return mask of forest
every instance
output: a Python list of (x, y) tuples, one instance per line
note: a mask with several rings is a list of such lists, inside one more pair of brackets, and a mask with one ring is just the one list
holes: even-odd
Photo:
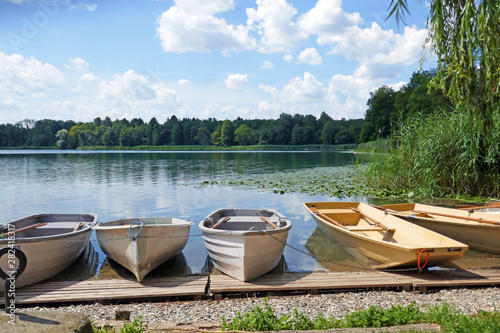
[(227, 120), (187, 118), (179, 119), (173, 114), (162, 125), (154, 117), (148, 121), (138, 118), (129, 120), (125, 119), (96, 118), (91, 122), (80, 122), (45, 119), (41, 120), (27, 119), (14, 124), (0, 124), (0, 148), (47, 148), (72, 149), (101, 146), (110, 147), (120, 147), (180, 145), (220, 146), (224, 147), (258, 145), (308, 145), (312, 144), (333, 145), (356, 144), (387, 137), (398, 127), (398, 123), (412, 117), (417, 117), (450, 108), (449, 100), (438, 90), (429, 89), (427, 84), (437, 74), (432, 70), (415, 72), (407, 84), (396, 91), (384, 85), (370, 94), (364, 119), (334, 119), (324, 111), (318, 118), (312, 115), (289, 114), (283, 113), (276, 119), (243, 119)]

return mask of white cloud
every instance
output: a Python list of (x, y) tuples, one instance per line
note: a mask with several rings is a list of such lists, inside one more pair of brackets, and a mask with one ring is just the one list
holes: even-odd
[(328, 90), (327, 99), (331, 107), (335, 112), (338, 118), (363, 118), (366, 110), (366, 104), (371, 92), (378, 88), (380, 85), (377, 80), (372, 80), (367, 77), (362, 77), (354, 75), (347, 75), (335, 74), (330, 80)]
[(88, 73), (86, 73), (81, 76), (80, 77), (79, 79), (83, 81), (91, 82), (95, 82), (99, 80), (99, 78), (94, 74), (90, 72)]
[(161, 41), (162, 47), (165, 52), (176, 52), (181, 53), (190, 51), (199, 52), (207, 52), (215, 50), (226, 52), (232, 50), (254, 49), (256, 45), (255, 39), (249, 36), (247, 28), (242, 25), (235, 26), (228, 24), (226, 20), (215, 16), (218, 13), (233, 9), (233, 0), (187, 0), (183, 1), (177, 0), (173, 6), (161, 15), (158, 21), (157, 34)]
[(363, 20), (359, 13), (345, 13), (342, 8), (342, 0), (319, 0), (313, 8), (299, 18), (298, 25), (305, 31), (310, 34), (317, 35), (327, 35), (343, 33), (348, 27), (356, 26), (362, 24)]
[(312, 66), (318, 65), (322, 63), (323, 59), (322, 58), (318, 53), (316, 49), (312, 47), (308, 48), (307, 48), (300, 53), (298, 57), (299, 62), (302, 63), (306, 63)]
[(190, 80), (186, 79), (181, 79), (177, 81), (177, 86), (181, 88), (189, 88), (192, 84), (192, 82)]
[(26, 58), (22, 55), (18, 54), (7, 55), (0, 52), (0, 92), (5, 94), (12, 93), (28, 95), (34, 92), (41, 92), (47, 90), (53, 89), (59, 86), (64, 82), (64, 78), (61, 72), (55, 67), (49, 64), (44, 64), (33, 58)]
[(240, 90), (248, 83), (248, 79), (247, 74), (241, 74), (237, 73), (235, 74), (231, 74), (225, 79), (225, 83), (227, 88), (233, 90)]
[(290, 54), (287, 54), (283, 56), (283, 60), (289, 63), (295, 58)]
[(134, 100), (146, 100), (155, 98), (155, 92), (145, 77), (137, 74), (133, 70), (129, 70), (122, 75), (114, 75), (114, 80), (107, 82), (100, 82), (98, 89), (100, 98), (116, 99), (119, 100), (125, 98), (130, 98)]
[(270, 95), (274, 98), (272, 99), (278, 99), (280, 95), (280, 94), (279, 90), (275, 87), (270, 86), (262, 84), (259, 84), (258, 87), (261, 90), (267, 93), (272, 94)]
[(297, 102), (303, 102), (320, 101), (326, 94), (327, 89), (323, 85), (323, 84), (316, 79), (315, 76), (308, 72), (305, 72), (303, 78), (297, 77), (290, 80), (288, 84), (283, 88), (281, 98), (284, 103)]
[(71, 9), (83, 9), (92, 12), (97, 8), (97, 4), (90, 4), (83, 2), (78, 4), (74, 4), (69, 0), (63, 1), (59, 0), (60, 3), (64, 3), (65, 4)]
[(179, 107), (181, 103), (180, 102), (179, 96), (177, 95), (176, 91), (166, 86), (166, 84), (162, 82), (158, 84), (153, 88), (155, 92), (157, 99), (158, 104), (167, 105), (173, 108), (175, 108)]
[(275, 67), (273, 63), (269, 60), (266, 60), (262, 62), (260, 66), (261, 69), (273, 69)]
[(415, 63), (420, 57), (422, 53), (422, 47), (428, 32), (424, 29), (418, 29), (415, 27), (406, 27), (403, 34), (397, 34), (392, 30), (383, 30), (377, 23), (373, 23), (370, 28), (363, 29), (356, 27), (352, 27), (342, 34), (326, 35), (322, 35), (318, 37), (318, 42), (324, 45), (326, 44), (333, 45), (329, 53), (334, 54), (343, 55), (346, 59), (359, 61), (360, 65), (358, 75), (366, 75), (373, 77), (383, 74), (386, 78), (390, 76), (394, 77), (406, 66)]
[(80, 57), (76, 57), (78, 58), (70, 59), (70, 65), (64, 65), (64, 67), (71, 70), (80, 71), (87, 71), (89, 67), (89, 63)]
[(283, 0), (257, 0), (257, 9), (253, 8), (247, 8), (246, 12), (248, 17), (247, 26), (252, 30), (256, 30), (261, 37), (260, 43), (258, 51), (263, 53), (284, 52), (288, 52), (305, 42), (307, 38), (307, 34), (299, 29), (299, 28), (291, 19), (296, 15), (297, 11), (292, 5)]
[(258, 103), (258, 109), (260, 113), (264, 113), (270, 115), (270, 114), (277, 115), (283, 112), (283, 107), (281, 103), (274, 103), (266, 101), (262, 101)]

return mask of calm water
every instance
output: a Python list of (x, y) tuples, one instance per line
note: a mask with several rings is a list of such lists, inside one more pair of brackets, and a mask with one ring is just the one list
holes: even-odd
[[(128, 217), (152, 217), (171, 216), (190, 220), (195, 223), (190, 232), (191, 236), (182, 254), (150, 274), (189, 273), (202, 273), (206, 271), (207, 253), (197, 225), (200, 220), (213, 211), (220, 208), (261, 208), (274, 209), (282, 213), (292, 221), (292, 228), (287, 243), (296, 248), (286, 247), (282, 264), (279, 269), (291, 271), (338, 270), (351, 270), (361, 266), (342, 250), (326, 239), (316, 228), (316, 224), (302, 206), (302, 202), (313, 201), (340, 200), (336, 198), (303, 194), (280, 194), (236, 187), (216, 186), (202, 186), (202, 182), (230, 178), (243, 174), (249, 175), (296, 169), (330, 166), (340, 166), (353, 163), (355, 156), (349, 153), (329, 152), (93, 152), (58, 151), (0, 151), (0, 224), (32, 214), (47, 213), (98, 213), (101, 222)], [(90, 266), (91, 273), (103, 276), (130, 276), (120, 266), (108, 262), (96, 242), (92, 240), (88, 253), (81, 262)], [(348, 200), (365, 201), (365, 198), (344, 198)], [(332, 262), (317, 261), (313, 257), (325, 259)], [(71, 273), (80, 272), (73, 267)]]

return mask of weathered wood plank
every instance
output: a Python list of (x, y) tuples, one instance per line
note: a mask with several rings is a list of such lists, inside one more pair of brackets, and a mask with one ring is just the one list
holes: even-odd
[[(78, 302), (112, 300), (126, 300), (150, 298), (172, 297), (179, 296), (199, 296), (204, 295), (208, 277), (206, 276), (186, 276), (181, 278), (177, 277), (173, 278), (151, 279), (139, 284), (137, 281), (115, 279), (111, 280), (97, 280), (53, 282), (41, 283), (35, 284), (16, 290), (16, 303), (21, 304), (51, 303), (62, 302)], [(0, 304), (4, 304), (4, 299), (0, 297)]]
[[(500, 269), (481, 269), (477, 270), (440, 270), (421, 272), (389, 272), (385, 271), (351, 272), (324, 272), (268, 274), (248, 282), (243, 282), (224, 275), (210, 275), (210, 291), (216, 299), (222, 293), (273, 291), (306, 291), (316, 294), (319, 290), (336, 290), (378, 288), (401, 288), (405, 290), (412, 290), (425, 291), (429, 288), (439, 288), (475, 286), (500, 286)], [(24, 287), (16, 290), (16, 303), (21, 304), (72, 303), (95, 301), (126, 301), (175, 297), (181, 296), (201, 298), (205, 293), (208, 281), (208, 276), (185, 276), (147, 279), (140, 283), (134, 280), (116, 279), (109, 280), (63, 281), (40, 283)], [(0, 305), (5, 300), (0, 296)]]
[(218, 293), (240, 291), (288, 290), (298, 290), (321, 289), (330, 290), (334, 289), (384, 287), (403, 287), (411, 285), (411, 281), (403, 277), (389, 275), (383, 272), (368, 272), (366, 273), (353, 273), (349, 274), (331, 273), (289, 273), (270, 275), (264, 276), (248, 282), (244, 282), (235, 280), (223, 275), (219, 275), (211, 276), (210, 291), (213, 293)]

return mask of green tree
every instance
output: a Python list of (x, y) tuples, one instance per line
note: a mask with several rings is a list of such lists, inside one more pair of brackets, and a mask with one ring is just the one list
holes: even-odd
[(113, 129), (108, 127), (102, 136), (102, 144), (105, 146), (109, 146), (107, 147), (113, 146), (115, 145), (114, 140)]
[(390, 120), (394, 107), (395, 93), (393, 89), (383, 85), (374, 92), (370, 93), (370, 98), (367, 103), (369, 107), (365, 115), (365, 119), (360, 136), (361, 142), (365, 142), (377, 139), (378, 138), (383, 138), (390, 134), (391, 128), (391, 124)]
[(314, 134), (313, 130), (309, 127), (305, 126), (305, 127), (298, 125), (295, 125), (292, 131), (291, 144), (296, 145), (303, 145), (308, 144), (313, 142), (314, 138)]
[(134, 137), (133, 139), (134, 133), (134, 129), (130, 127), (125, 127), (121, 130), (119, 138), (120, 146), (125, 147), (130, 147), (134, 145)]
[(68, 130), (64, 129), (61, 129), (56, 133), (57, 145), (59, 148), (60, 149), (66, 149), (68, 146), (67, 138), (69, 134)]
[(178, 123), (176, 121), (172, 127), (171, 138), (171, 144), (174, 145), (181, 145), (183, 144), (182, 139), (182, 129)]
[(293, 128), (295, 125), (294, 118), (290, 115), (285, 113), (281, 113), (277, 121), (277, 125), (275, 128), (274, 138), (275, 144), (280, 144), (285, 145), (290, 144)]
[(233, 145), (234, 143), (235, 133), (235, 128), (233, 122), (229, 120), (225, 120), (223, 123), (221, 130), (221, 145), (225, 147), (229, 147)]
[(322, 140), (323, 144), (331, 145), (335, 144), (335, 137), (337, 133), (339, 130), (337, 126), (335, 124), (333, 120), (330, 120), (325, 123), (322, 130)]
[(205, 127), (199, 127), (197, 131), (197, 135), (195, 136), (195, 140), (201, 145), (210, 145), (210, 134), (207, 128)]
[(217, 129), (212, 133), (211, 138), (211, 143), (216, 146), (222, 145), (221, 144), (221, 133), (219, 129)]
[(391, 117), (391, 122), (395, 123), (406, 120), (411, 117), (418, 117), (444, 110), (449, 112), (451, 109), (451, 103), (448, 97), (443, 94), (442, 90), (436, 89), (429, 85), (430, 81), (436, 76), (436, 70), (423, 71), (418, 71), (413, 73), (408, 84), (404, 85), (396, 94), (394, 104), (394, 111)]
[(252, 145), (256, 143), (256, 137), (253, 130), (246, 125), (247, 124), (242, 124), (236, 129), (234, 133), (235, 135), (235, 141), (239, 143), (239, 145)]
[[(491, 133), (494, 125), (492, 121), (494, 114), (498, 112), (498, 105), (500, 94), (499, 84), (500, 74), (500, 6), (496, 0), (487, 0), (477, 1), (471, 0), (453, 1), (449, 0), (443, 1), (431, 0), (429, 17), (427, 23), (429, 33), (428, 37), (432, 50), (436, 53), (438, 61), (436, 78), (431, 81), (433, 85), (442, 89), (445, 93), (458, 108), (463, 108), (469, 113), (470, 126), (472, 130), (477, 132), (482, 138), (474, 149), (478, 153), (489, 145)], [(404, 20), (405, 13), (408, 13), (407, 0), (391, 0), (389, 16), (394, 15), (398, 21)]]

